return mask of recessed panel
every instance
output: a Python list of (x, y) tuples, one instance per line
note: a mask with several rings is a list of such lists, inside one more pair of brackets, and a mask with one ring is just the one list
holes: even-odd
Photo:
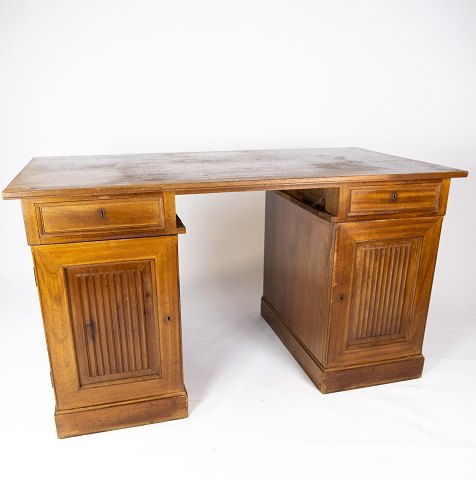
[(405, 339), (408, 329), (416, 284), (416, 276), (418, 263), (420, 255), (421, 237), (412, 239), (365, 242), (357, 244), (354, 271), (354, 278), (347, 337), (347, 346), (366, 346), (384, 341), (400, 341)]
[(387, 214), (392, 212), (397, 213), (421, 211), (432, 212), (437, 212), (440, 193), (441, 183), (431, 183), (429, 184), (385, 184), (372, 186), (356, 187), (350, 187), (350, 195), (349, 216)]
[(145, 200), (111, 201), (77, 202), (69, 202), (45, 204), (39, 204), (38, 209), (40, 234), (45, 235), (90, 234), (101, 232), (105, 232), (116, 229), (159, 228), (164, 228), (164, 214), (162, 197), (157, 199)]
[(70, 301), (77, 361), (81, 385), (108, 381), (119, 380), (147, 375), (160, 375), (160, 365), (158, 353), (157, 327), (156, 314), (154, 310), (153, 260), (120, 262), (91, 265), (65, 267)]

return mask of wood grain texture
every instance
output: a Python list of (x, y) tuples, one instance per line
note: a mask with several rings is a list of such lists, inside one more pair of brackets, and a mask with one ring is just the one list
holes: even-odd
[(144, 261), (118, 262), (84, 266), (64, 266), (67, 282), (66, 287), (70, 303), (77, 361), (81, 385), (148, 375), (161, 375), (157, 343), (156, 319), (154, 311), (154, 266), (152, 260)]
[(306, 208), (327, 221), (337, 222), (359, 221), (386, 218), (409, 218), (440, 215), (445, 215), (449, 189), (450, 179), (424, 180), (414, 181), (404, 180), (396, 182), (377, 181), (369, 182), (362, 182), (358, 184), (344, 183), (335, 187), (285, 190), (285, 192)]
[(64, 437), (184, 417), (187, 413), (187, 396), (183, 386), (177, 235), (186, 231), (175, 211), (175, 194), (255, 190), (288, 190), (288, 192), (267, 192), (266, 215), (263, 316), (323, 393), (419, 377), (423, 367), (422, 346), (442, 219), (445, 213), (451, 177), (466, 177), (465, 171), (355, 148), (333, 149), (277, 150), (34, 158), (3, 191), (4, 198), (21, 198), (27, 239), (32, 248), (56, 402), (57, 435)]
[[(384, 383), (383, 372), (387, 372), (391, 379), (414, 378), (419, 368), (401, 363), (401, 359), (420, 357), (442, 220), (442, 216), (407, 219), (390, 219), (359, 222), (333, 222), (324, 220), (305, 204), (299, 205), (297, 199), (284, 192), (268, 192), (266, 205), (265, 266), (262, 309), (264, 316), (297, 359), (319, 386), (330, 372), (343, 369), (353, 369), (356, 376), (366, 365), (385, 363), (387, 367), (378, 367), (379, 375), (373, 377), (377, 383)], [(372, 385), (372, 378), (360, 381), (348, 371), (350, 386)], [(387, 366), (396, 361), (403, 369)], [(346, 378), (339, 373), (342, 383)]]
[(431, 183), (428, 182), (424, 183), (417, 183), (403, 184), (399, 183), (391, 184), (386, 183), (372, 186), (351, 186), (349, 193), (349, 201), (348, 216), (364, 215), (389, 214), (403, 212), (430, 212), (434, 213), (438, 210), (440, 195), (440, 182)]
[[(337, 228), (332, 282), (333, 288), (329, 321), (330, 328), (327, 366), (353, 365), (368, 362), (370, 358), (374, 361), (388, 360), (403, 356), (420, 355), (423, 338), (442, 221), (442, 217), (424, 217), (413, 219), (391, 219), (361, 222), (340, 223)], [(378, 329), (400, 322), (399, 331), (392, 335), (375, 335)], [(365, 255), (367, 263), (363, 263)]]
[[(357, 245), (355, 264), (355, 276), (352, 293), (349, 323), (351, 327), (348, 331), (348, 344), (360, 344), (377, 340), (403, 338), (411, 312), (411, 303), (416, 285), (416, 265), (420, 257), (421, 238), (400, 242), (394, 242), (390, 241), (383, 245)], [(416, 246), (416, 252), (412, 252), (412, 246)]]
[(343, 209), (341, 200), (341, 192), (342, 188), (338, 187), (332, 187), (328, 188), (320, 188), (292, 190), (287, 190), (283, 191), (290, 197), (291, 201), (296, 200), (296, 204), (302, 207), (328, 221), (338, 221), (340, 217)]
[(145, 154), (124, 155), (34, 158), (17, 176), (3, 192), (3, 198), (21, 198), (51, 195), (117, 194), (131, 192), (173, 191), (178, 194), (252, 190), (272, 190), (321, 187), (328, 185), (376, 180), (381, 181), (436, 179), (468, 176), (466, 171), (355, 148), (275, 150), (249, 151)]
[(142, 228), (146, 227), (164, 229), (164, 216), (162, 199), (157, 200), (140, 200), (121, 202), (115, 201), (69, 202), (39, 205), (39, 211), (42, 233), (47, 234), (57, 234), (86, 233), (90, 232), (115, 229)]
[(335, 225), (312, 214), (300, 205), (293, 202), (286, 193), (267, 192), (266, 197), (265, 242), (263, 295), (281, 314), (289, 325), (319, 361), (325, 362), (328, 326), (328, 314), (330, 303), (333, 249), (335, 232)]
[(406, 380), (415, 379), (421, 377), (424, 363), (424, 356), (418, 355), (398, 358), (387, 361), (380, 361), (354, 365), (347, 367), (334, 368), (324, 367), (310, 351), (283, 318), (264, 296), (261, 303), (261, 314), (266, 321), (319, 390), (324, 394)]
[(188, 417), (188, 405), (187, 394), (185, 390), (173, 395), (154, 397), (131, 402), (126, 402), (99, 406), (95, 407), (65, 411), (56, 411), (55, 418), (58, 438), (63, 438), (112, 430), (184, 418)]
[(22, 200), (22, 209), (28, 243), (32, 245), (78, 242), (112, 239), (144, 237), (185, 233), (185, 228), (177, 219), (175, 211), (175, 196), (173, 192), (157, 192), (146, 196), (136, 195), (120, 195), (114, 198), (104, 195), (92, 200), (88, 197), (54, 197), (28, 198)]
[[(151, 238), (62, 244), (32, 247), (57, 405), (57, 411), (131, 400), (183, 391), (177, 248), (177, 235)], [(140, 368), (148, 363), (148, 369)], [(138, 275), (142, 269), (142, 280)]]

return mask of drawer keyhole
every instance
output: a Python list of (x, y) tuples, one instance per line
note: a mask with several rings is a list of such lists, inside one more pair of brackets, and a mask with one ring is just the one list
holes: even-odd
[(396, 202), (398, 198), (398, 196), (397, 192), (392, 192), (390, 196), (390, 198), (392, 202)]
[(103, 218), (104, 218), (106, 213), (104, 209), (101, 208), (99, 211), (100, 216)]

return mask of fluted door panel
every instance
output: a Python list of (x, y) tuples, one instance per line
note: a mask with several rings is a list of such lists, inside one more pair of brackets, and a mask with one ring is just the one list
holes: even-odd
[(34, 247), (33, 251), (44, 315), (48, 346), (55, 345), (56, 353), (50, 348), (50, 363), (58, 410), (62, 411), (94, 405), (101, 405), (134, 400), (183, 391), (180, 340), (180, 321), (178, 302), (177, 236), (162, 236), (160, 237), (60, 244)]
[(398, 340), (405, 337), (410, 317), (416, 284), (416, 273), (421, 247), (421, 238), (414, 238), (401, 241), (389, 240), (382, 242), (373, 242), (358, 244), (357, 249), (349, 321), (349, 327), (347, 341), (348, 345), (362, 345), (371, 342)]
[(160, 362), (157, 354), (156, 327), (156, 316), (154, 310), (154, 291), (152, 283), (153, 261), (118, 262), (94, 265), (66, 267), (68, 283), (68, 292), (72, 313), (74, 337), (81, 383), (86, 384), (154, 374), (160, 374)]
[(416, 219), (398, 219), (342, 223), (337, 228), (331, 307), (328, 365), (333, 366), (349, 365), (358, 363), (367, 364), (370, 357), (375, 361), (421, 355), (421, 349), (441, 226), (441, 218), (428, 217)]

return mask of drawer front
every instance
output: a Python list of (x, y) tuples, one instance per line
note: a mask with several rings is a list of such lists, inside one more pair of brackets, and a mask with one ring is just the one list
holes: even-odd
[(119, 201), (68, 202), (38, 205), (38, 215), (40, 222), (40, 234), (47, 235), (91, 234), (120, 229), (153, 228), (164, 229), (164, 210), (162, 198), (155, 199)]
[(363, 216), (393, 213), (416, 212), (437, 212), (439, 205), (441, 183), (432, 183), (430, 184), (392, 184), (357, 187), (350, 187), (349, 204), (348, 216)]
[(158, 236), (185, 233), (183, 225), (178, 223), (175, 211), (175, 194), (171, 192), (154, 192), (149, 194), (137, 195), (123, 195), (115, 197), (91, 197), (71, 199), (67, 197), (47, 197), (22, 200), (22, 207), (28, 243), (34, 245), (79, 242), (86, 241)]

